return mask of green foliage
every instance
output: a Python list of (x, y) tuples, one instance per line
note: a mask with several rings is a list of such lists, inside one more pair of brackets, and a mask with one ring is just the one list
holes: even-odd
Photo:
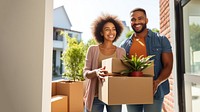
[(125, 56), (124, 57), (123, 61), (122, 59), (123, 63), (130, 69), (122, 71), (121, 74), (126, 74), (130, 73), (134, 71), (141, 71), (148, 67), (152, 65), (153, 61), (154, 60), (149, 60), (155, 55), (151, 55), (146, 57), (141, 56), (139, 57), (135, 54), (134, 56), (133, 54), (131, 59)]
[(190, 43), (192, 44), (190, 44), (192, 48), (193, 51), (199, 51), (200, 49), (200, 43), (199, 45), (200, 41), (200, 25), (198, 24), (193, 24), (195, 23), (191, 24), (189, 28), (190, 32)]
[[(126, 37), (127, 38), (128, 38), (133, 34), (136, 32), (132, 31), (134, 30), (127, 32)], [(157, 28), (153, 28), (152, 31), (156, 33), (159, 33), (159, 30)]]
[(157, 28), (153, 28), (152, 31), (156, 33), (159, 33), (159, 30)]
[(64, 31), (61, 31), (60, 35), (64, 35), (67, 41), (67, 48), (63, 53), (61, 59), (63, 62), (64, 68), (65, 66), (65, 71), (62, 75), (63, 77), (73, 81), (77, 81), (84, 80), (83, 73), (84, 64), (86, 55), (86, 52), (89, 47), (89, 46), (98, 44), (97, 43), (93, 38), (89, 40), (85, 45), (83, 42), (84, 41), (78, 42), (77, 37), (69, 37), (67, 33), (64, 33)]
[(134, 30), (127, 32), (126, 37), (127, 38), (128, 38), (134, 33), (136, 32), (132, 31)]
[(86, 52), (88, 48), (92, 45), (97, 45), (97, 43), (95, 39), (94, 38), (90, 38), (92, 39), (88, 40), (87, 44), (85, 46), (85, 50)]
[(61, 60), (63, 60), (63, 63), (65, 67), (65, 72), (61, 75), (64, 77), (69, 79), (70, 80), (77, 81), (77, 80), (79, 81), (84, 79), (83, 76), (83, 70), (85, 55), (84, 47), (84, 43), (82, 42), (79, 43), (75, 37), (73, 38), (72, 38), (67, 35), (65, 35), (65, 36), (67, 40), (68, 45), (66, 50), (64, 51), (62, 55)]

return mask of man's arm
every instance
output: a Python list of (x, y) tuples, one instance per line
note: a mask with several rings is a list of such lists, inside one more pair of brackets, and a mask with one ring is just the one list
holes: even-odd
[(173, 55), (170, 51), (170, 53), (162, 53), (162, 60), (161, 60), (163, 65), (163, 69), (162, 69), (160, 74), (158, 78), (155, 80), (154, 79), (153, 85), (153, 89), (154, 95), (156, 93), (158, 86), (168, 79), (171, 73), (173, 64)]

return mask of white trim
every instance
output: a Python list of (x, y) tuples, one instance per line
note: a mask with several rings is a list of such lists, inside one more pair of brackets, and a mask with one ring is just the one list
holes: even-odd
[(174, 97), (173, 96), (174, 102), (174, 110), (175, 112), (179, 112), (178, 97), (178, 92), (177, 77), (177, 69), (176, 65), (177, 67), (176, 58), (176, 42), (175, 27), (175, 10), (174, 5), (175, 5), (173, 0), (171, 0), (169, 1), (170, 13), (170, 37), (171, 37), (170, 40), (172, 46), (173, 56), (173, 65), (172, 74), (174, 79), (172, 80), (174, 80), (173, 89), (174, 87), (173, 91)]
[(198, 74), (186, 73), (185, 75), (184, 73), (185, 79), (185, 81), (188, 82), (199, 84), (200, 84), (200, 75)]

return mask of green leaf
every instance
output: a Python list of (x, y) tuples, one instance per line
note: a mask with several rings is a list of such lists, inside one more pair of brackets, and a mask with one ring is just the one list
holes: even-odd
[(67, 45), (68, 45), (66, 49), (63, 53), (61, 59), (63, 62), (64, 68), (65, 66), (65, 71), (62, 75), (63, 77), (73, 81), (82, 80), (83, 78), (83, 72), (79, 72), (84, 70), (81, 69), (83, 69), (85, 56), (85, 50), (84, 43), (82, 42), (78, 42), (76, 38), (74, 37), (72, 38), (67, 35), (65, 35), (67, 41)]
[(152, 65), (153, 61), (154, 60), (150, 60), (153, 56), (154, 58), (154, 55), (150, 55), (146, 57), (145, 57), (142, 55), (138, 57), (136, 53), (135, 55), (132, 55), (130, 60), (129, 57), (125, 56), (124, 55), (124, 59), (122, 61), (129, 69), (130, 70), (125, 70), (121, 72), (121, 74), (125, 74), (130, 73), (134, 71), (141, 71)]

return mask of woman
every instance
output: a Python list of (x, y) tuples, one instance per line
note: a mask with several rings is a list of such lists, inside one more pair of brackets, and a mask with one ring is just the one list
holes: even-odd
[(84, 70), (84, 77), (86, 78), (87, 82), (86, 89), (84, 97), (85, 108), (85, 112), (103, 112), (104, 108), (104, 106), (106, 106), (107, 112), (121, 112), (122, 105), (107, 105), (98, 99), (98, 84), (100, 80), (103, 76), (106, 76), (106, 72), (105, 67), (101, 67), (101, 63), (103, 59), (114, 57), (112, 58), (122, 58), (125, 54), (125, 50), (122, 48), (117, 47), (112, 43), (114, 42), (118, 39), (121, 34), (123, 30), (123, 25), (121, 21), (115, 16), (110, 15), (106, 14), (103, 14), (100, 16), (93, 22), (92, 27), (92, 33), (99, 45), (94, 45), (89, 47), (88, 49)]

